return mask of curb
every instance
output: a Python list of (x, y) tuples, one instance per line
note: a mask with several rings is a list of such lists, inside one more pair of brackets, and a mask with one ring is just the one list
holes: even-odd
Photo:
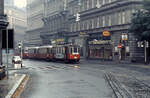
[(5, 98), (12, 98), (15, 93), (19, 87), (20, 85), (27, 76), (28, 75), (23, 74), (20, 79), (18, 82), (17, 80), (17, 82), (9, 92), (6, 96)]

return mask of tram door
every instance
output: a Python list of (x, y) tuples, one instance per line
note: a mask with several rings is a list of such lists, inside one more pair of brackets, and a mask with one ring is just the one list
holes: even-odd
[(65, 59), (67, 59), (69, 53), (69, 49), (66, 45), (65, 47)]

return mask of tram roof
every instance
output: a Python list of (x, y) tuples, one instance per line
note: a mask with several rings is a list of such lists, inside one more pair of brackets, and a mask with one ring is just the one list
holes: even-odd
[(51, 45), (47, 45), (49, 46), (41, 46), (38, 48), (52, 48), (54, 46)]
[(25, 47), (28, 49), (38, 49), (40, 47)]

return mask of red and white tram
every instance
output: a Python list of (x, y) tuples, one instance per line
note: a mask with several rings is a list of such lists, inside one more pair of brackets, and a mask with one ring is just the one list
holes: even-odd
[(53, 58), (53, 54), (52, 50), (53, 46), (42, 46), (38, 48), (37, 58), (39, 59), (52, 60)]
[(79, 46), (75, 45), (56, 45), (56, 47), (55, 45), (53, 49), (54, 51), (54, 59), (57, 60), (62, 60), (66, 62), (79, 62), (80, 58), (79, 48), (80, 50)]
[(71, 62), (79, 62), (80, 58), (80, 55), (79, 50), (80, 50), (79, 46), (75, 45), (56, 45), (54, 46), (48, 46), (32, 47), (28, 47), (27, 51), (23, 53), (25, 54), (23, 55), (27, 55), (24, 57), (31, 59), (41, 59), (55, 61), (62, 60), (60, 61)]

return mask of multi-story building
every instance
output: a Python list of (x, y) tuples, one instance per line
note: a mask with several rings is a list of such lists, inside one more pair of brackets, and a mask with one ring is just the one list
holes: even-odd
[(5, 7), (8, 6), (10, 7), (11, 5), (11, 7), (14, 6), (14, 0), (4, 0), (4, 5)]
[(46, 0), (27, 0), (27, 27), (26, 38), (26, 42), (25, 40), (24, 44), (30, 46), (40, 45), (43, 43), (41, 43), (42, 41), (40, 37), (40, 33), (42, 29), (43, 25), (43, 21), (42, 20), (44, 13), (44, 1)]
[[(68, 7), (69, 15), (68, 20), (69, 18), (69, 37), (70, 35), (69, 41), (71, 41), (75, 44), (77, 44), (81, 46), (83, 51), (84, 56), (93, 59), (114, 60), (124, 60), (129, 61), (138, 57), (138, 58), (143, 56), (143, 49), (141, 48), (137, 48), (136, 41), (137, 40), (133, 37), (132, 33), (128, 32), (128, 30), (130, 26), (132, 13), (133, 13), (138, 9), (141, 7), (141, 0), (74, 0), (71, 2), (69, 2)], [(80, 21), (76, 21), (76, 15), (79, 14), (80, 16)]]
[(131, 61), (133, 59), (143, 57), (143, 48), (137, 48), (136, 42), (136, 38), (128, 30), (130, 26), (132, 13), (141, 8), (141, 0), (45, 0), (41, 1), (37, 0), (28, 0), (28, 32), (26, 33), (30, 35), (30, 44), (35, 43), (46, 45), (58, 42), (67, 42), (75, 44), (80, 45), (83, 56), (87, 58), (93, 59), (114, 60), (118, 61), (119, 60)]
[(13, 29), (14, 29), (14, 36), (15, 46), (18, 42), (19, 41), (23, 41), (27, 25), (26, 22), (26, 10), (21, 9), (14, 6), (14, 2), (13, 1), (15, 0), (5, 0), (4, 5), (5, 3), (5, 15), (6, 13), (8, 17), (8, 21), (9, 23), (8, 28)]
[(67, 3), (71, 0), (46, 0), (44, 4), (44, 16), (43, 20), (44, 24), (43, 32), (41, 32), (41, 37), (43, 41), (43, 44), (51, 44), (54, 40), (61, 39), (61, 42), (62, 40), (64, 44), (64, 42), (67, 38), (68, 28), (67, 9)]

